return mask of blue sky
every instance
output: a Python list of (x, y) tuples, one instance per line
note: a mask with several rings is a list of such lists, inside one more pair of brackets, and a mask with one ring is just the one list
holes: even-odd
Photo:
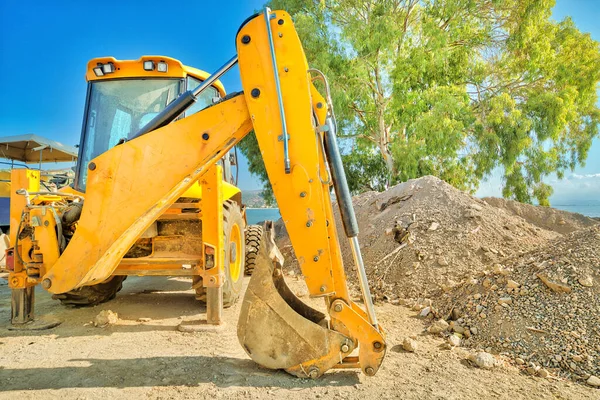
[[(135, 59), (144, 54), (166, 55), (179, 59), (186, 64), (212, 72), (235, 53), (234, 38), (239, 26), (249, 15), (262, 8), (263, 0), (213, 1), (179, 1), (174, 5), (160, 1), (149, 0), (141, 2), (123, 1), (109, 3), (73, 0), (33, 1), (0, 0), (0, 75), (0, 136), (34, 133), (71, 145), (79, 141), (85, 97), (85, 68), (89, 59), (101, 56), (113, 56), (119, 59)], [(586, 166), (578, 169), (561, 182), (550, 177), (549, 182), (555, 187), (554, 204), (590, 202), (600, 197), (600, 141), (596, 140), (593, 145)], [(570, 15), (581, 30), (590, 33), (594, 39), (600, 40), (600, 0), (558, 0), (552, 16), (558, 20)], [(478, 195), (500, 195), (501, 179), (497, 174), (481, 185)], [(237, 67), (221, 79), (229, 92), (241, 90)], [(240, 186), (244, 189), (258, 188), (260, 183), (247, 172), (244, 160), (240, 172)]]

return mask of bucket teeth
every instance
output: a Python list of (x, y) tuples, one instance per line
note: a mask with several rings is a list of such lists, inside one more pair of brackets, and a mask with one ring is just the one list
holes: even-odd
[(285, 283), (282, 269), (283, 259), (273, 240), (272, 222), (267, 222), (262, 240), (255, 269), (251, 278), (242, 304), (237, 331), (240, 343), (250, 357), (260, 365), (273, 369), (284, 369), (295, 376), (316, 378), (340, 362), (354, 347), (353, 341), (341, 334), (328, 328), (329, 324), (326, 315), (308, 306), (295, 296)]

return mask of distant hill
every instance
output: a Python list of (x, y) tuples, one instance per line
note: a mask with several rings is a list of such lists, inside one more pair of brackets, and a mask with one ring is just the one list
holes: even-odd
[(262, 190), (246, 190), (242, 191), (242, 201), (247, 207), (252, 208), (268, 208), (265, 201), (262, 196)]

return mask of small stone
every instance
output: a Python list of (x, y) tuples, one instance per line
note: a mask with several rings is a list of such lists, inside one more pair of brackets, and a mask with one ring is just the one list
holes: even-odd
[(542, 378), (547, 378), (549, 375), (549, 371), (543, 368), (541, 368), (541, 369), (537, 371), (537, 376), (541, 377)]
[(526, 367), (526, 372), (530, 375), (536, 375), (537, 373), (537, 368), (535, 366), (531, 366), (527, 368)]
[(452, 326), (453, 331), (460, 334), (464, 334), (465, 332), (465, 328), (460, 325), (456, 324)]
[(600, 378), (593, 375), (591, 375), (586, 382), (587, 382), (588, 385), (596, 387), (600, 387)]
[(109, 325), (111, 325), (117, 323), (118, 319), (118, 314), (110, 310), (103, 310), (95, 317), (94, 324), (97, 327), (103, 327)]
[(151, 320), (151, 318), (143, 317), (141, 317), (136, 321), (141, 322), (150, 322)]
[(388, 228), (385, 230), (385, 234), (388, 236), (392, 235), (394, 233), (394, 229), (392, 228)]
[(562, 356), (560, 355), (555, 355), (554, 359), (558, 362), (561, 362), (562, 360)]
[(525, 361), (524, 360), (520, 358), (516, 358), (515, 361), (518, 365), (524, 365)]
[(575, 355), (572, 357), (573, 361), (577, 362), (581, 362), (583, 361), (583, 357), (579, 355)]
[(507, 282), (507, 288), (515, 289), (520, 287), (520, 284), (518, 282), (509, 279)]
[(448, 338), (448, 342), (452, 347), (456, 347), (460, 346), (461, 342), (461, 339), (456, 335), (452, 335)]
[(585, 287), (592, 287), (594, 283), (592, 277), (588, 276), (584, 276), (586, 277), (580, 277), (578, 280), (579, 284), (580, 284)]
[(487, 315), (485, 313), (481, 313), (479, 314), (480, 318), (485, 319), (487, 318)]
[(449, 325), (445, 320), (441, 319), (436, 321), (428, 328), (428, 332), (434, 334), (440, 333), (447, 330), (449, 326)]
[(571, 289), (568, 285), (560, 283), (550, 280), (548, 276), (544, 275), (545, 274), (538, 273), (536, 276), (549, 288), (553, 291), (559, 293), (570, 293)]
[(417, 350), (418, 346), (418, 342), (414, 340), (409, 338), (405, 338), (402, 345), (403, 349), (408, 352), (414, 352)]
[(476, 327), (472, 326), (468, 329), (470, 330), (471, 334), (476, 335), (478, 333), (478, 329)]
[(440, 224), (436, 222), (432, 222), (432, 223), (429, 228), (428, 230), (431, 231), (435, 231), (439, 228)]
[(427, 317), (431, 311), (431, 307), (427, 306), (422, 309), (419, 314), (420, 317)]
[(498, 365), (498, 361), (496, 359), (493, 355), (486, 352), (478, 352), (477, 354), (471, 355), (470, 360), (476, 364), (480, 368), (487, 369), (491, 369)]
[(449, 264), (446, 258), (442, 256), (440, 257), (438, 257), (437, 261), (438, 265), (443, 266), (448, 266)]
[(481, 211), (483, 209), (482, 206), (472, 203), (469, 207), (474, 210), (479, 211)]
[(512, 304), (512, 298), (510, 297), (501, 297), (500, 299), (499, 297), (498, 303), (502, 305), (505, 304)]
[(484, 279), (482, 283), (483, 287), (488, 288), (492, 285), (491, 280), (489, 278), (485, 278), (487, 279)]
[(481, 298), (481, 294), (479, 293), (477, 293), (473, 295), (473, 297), (475, 300), (479, 300)]
[(477, 313), (481, 313), (483, 311), (484, 307), (481, 305), (477, 305), (476, 307), (476, 311)]

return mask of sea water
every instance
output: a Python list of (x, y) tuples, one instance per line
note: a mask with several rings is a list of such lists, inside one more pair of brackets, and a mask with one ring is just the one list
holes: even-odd
[(275, 221), (282, 217), (281, 216), (278, 208), (246, 208), (247, 223), (250, 225), (259, 223), (266, 220), (270, 220)]

